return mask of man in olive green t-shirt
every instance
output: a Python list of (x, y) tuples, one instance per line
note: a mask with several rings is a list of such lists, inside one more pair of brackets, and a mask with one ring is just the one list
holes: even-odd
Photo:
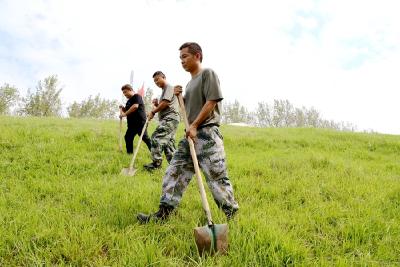
[[(222, 136), (219, 130), (221, 105), (222, 95), (218, 77), (214, 71), (210, 69), (202, 69), (201, 65), (202, 59), (202, 51), (200, 46), (196, 43), (185, 43), (180, 48), (180, 57), (183, 68), (190, 73), (192, 78), (189, 82), (186, 87), (184, 99), (186, 112), (190, 126), (186, 131), (186, 137), (192, 138), (195, 142), (195, 147), (200, 168), (202, 169), (216, 204), (221, 208), (226, 215), (228, 220), (232, 218), (239, 208), (238, 204), (235, 200), (232, 186), (228, 177), (226, 166), (224, 149)], [(137, 215), (139, 222), (143, 223), (147, 223), (153, 220), (157, 221), (166, 219), (170, 214), (179, 204), (183, 194), (194, 174), (194, 168), (187, 139), (185, 138), (180, 142), (163, 178), (161, 199), (158, 212), (148, 215), (141, 213)], [(178, 95), (182, 92), (182, 86), (175, 86), (175, 94)]]

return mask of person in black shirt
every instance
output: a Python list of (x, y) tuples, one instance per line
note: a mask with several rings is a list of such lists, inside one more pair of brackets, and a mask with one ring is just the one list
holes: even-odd
[[(131, 85), (127, 84), (121, 87), (121, 89), (124, 95), (128, 100), (125, 107), (120, 106), (120, 118), (127, 117), (127, 130), (125, 136), (126, 149), (128, 154), (133, 153), (133, 142), (136, 135), (140, 136), (146, 121), (146, 114), (143, 99), (139, 94), (135, 94)], [(146, 128), (142, 139), (146, 144), (150, 152), (151, 150), (151, 140), (147, 134), (147, 130)]]

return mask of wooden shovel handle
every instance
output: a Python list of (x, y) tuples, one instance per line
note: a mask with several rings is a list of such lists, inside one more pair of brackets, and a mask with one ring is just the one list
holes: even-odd
[(122, 117), (120, 118), (119, 127), (119, 151), (122, 152)]
[[(187, 139), (189, 143), (190, 151), (193, 162), (198, 185), (201, 197), (202, 203), (202, 205), (207, 217), (208, 225), (213, 225), (212, 218), (208, 202), (201, 175), (198, 162), (196, 153), (194, 143), (191, 137), (188, 137)], [(181, 109), (181, 114), (182, 114), (186, 129), (188, 130), (189, 129), (189, 125), (185, 109), (183, 98), (181, 94), (178, 95), (178, 99)]]

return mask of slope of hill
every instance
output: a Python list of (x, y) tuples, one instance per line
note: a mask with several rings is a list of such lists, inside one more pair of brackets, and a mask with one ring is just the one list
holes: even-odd
[[(195, 182), (191, 183), (176, 214), (165, 224), (139, 225), (135, 218), (137, 212), (150, 212), (157, 208), (164, 169), (148, 174), (141, 166), (149, 162), (150, 156), (145, 146), (141, 147), (136, 166), (140, 168), (134, 177), (119, 176), (120, 169), (129, 164), (130, 156), (118, 152), (118, 122), (112, 121), (0, 117), (0, 266), (62, 265), (197, 266), (342, 265), (400, 265), (400, 136), (338, 132), (318, 129), (263, 129), (227, 126), (222, 127), (230, 175), (241, 210), (233, 221), (229, 222), (229, 254), (225, 256), (199, 258), (193, 236), (193, 227), (206, 224)], [(215, 223), (225, 223), (226, 219), (209, 197)], [(176, 139), (183, 137), (183, 129), (181, 124)], [(151, 133), (156, 125), (150, 125)]]

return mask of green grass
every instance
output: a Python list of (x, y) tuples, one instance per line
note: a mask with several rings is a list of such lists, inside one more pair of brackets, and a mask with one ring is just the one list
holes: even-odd
[[(195, 181), (191, 183), (176, 214), (165, 224), (138, 225), (136, 213), (156, 211), (158, 205), (164, 168), (151, 174), (145, 172), (141, 166), (150, 161), (150, 155), (143, 144), (137, 159), (138, 172), (132, 177), (119, 176), (121, 169), (129, 164), (130, 156), (118, 152), (118, 121), (79, 120), (73, 119), (0, 117), (0, 266), (65, 265), (84, 266), (255, 266), (315, 265), (320, 266), (396, 266), (400, 265), (400, 136), (340, 132), (318, 129), (263, 129), (222, 126), (229, 172), (241, 210), (233, 221), (229, 222), (229, 255), (199, 258), (193, 236), (193, 227), (206, 224)], [(215, 223), (226, 223), (224, 215), (209, 198)], [(176, 138), (181, 139), (183, 132), (181, 125)], [(150, 134), (156, 125), (151, 124)]]

